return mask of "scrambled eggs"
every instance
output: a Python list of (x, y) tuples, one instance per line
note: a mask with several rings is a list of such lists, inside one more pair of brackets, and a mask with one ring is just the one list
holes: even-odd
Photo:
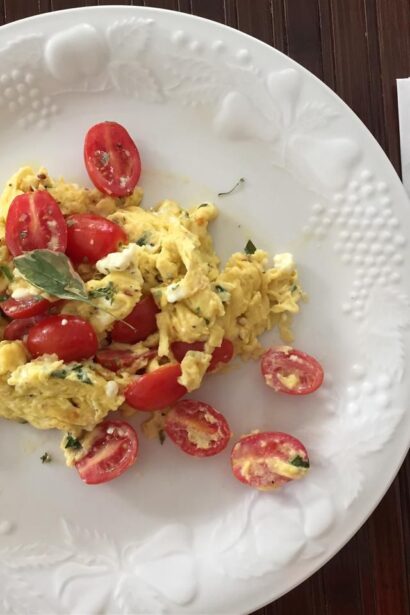
[[(298, 310), (302, 293), (295, 264), (290, 254), (276, 255), (270, 267), (267, 252), (256, 249), (234, 253), (223, 268), (215, 251), (207, 225), (217, 217), (217, 209), (212, 203), (203, 203), (186, 210), (171, 200), (165, 200), (151, 210), (141, 209), (142, 191), (139, 187), (127, 198), (108, 197), (98, 191), (50, 178), (46, 170), (24, 167), (11, 177), (0, 198), (0, 293), (17, 298), (33, 294), (53, 298), (33, 287), (19, 274), (5, 244), (5, 223), (10, 205), (15, 196), (34, 190), (47, 190), (56, 200), (63, 214), (90, 213), (102, 215), (125, 229), (129, 243), (118, 252), (109, 254), (93, 265), (85, 263), (77, 267), (90, 295), (94, 297), (93, 305), (78, 301), (68, 301), (59, 309), (66, 314), (77, 315), (89, 321), (95, 330), (101, 347), (109, 346), (114, 349), (130, 348), (142, 359), (137, 368), (150, 371), (167, 362), (175, 362), (171, 347), (172, 341), (204, 342), (203, 351), (190, 350), (181, 362), (182, 374), (179, 381), (189, 392), (199, 387), (211, 360), (212, 351), (226, 338), (233, 343), (235, 354), (244, 359), (257, 358), (263, 350), (258, 338), (264, 331), (277, 327), (284, 342), (291, 341), (291, 318)], [(27, 352), (24, 341), (0, 341), (0, 415), (11, 420), (26, 421), (40, 429), (57, 428), (74, 434), (93, 429), (109, 412), (125, 408), (123, 391), (136, 372), (125, 368), (115, 372), (106, 369), (91, 360), (66, 364), (49, 354), (33, 359)], [(158, 331), (144, 341), (134, 345), (110, 344), (110, 331), (116, 321), (126, 318), (137, 302), (148, 293), (152, 294), (158, 308), (157, 321)], [(147, 350), (158, 347), (156, 356), (147, 358)], [(0, 340), (7, 322), (3, 317), (0, 322)]]

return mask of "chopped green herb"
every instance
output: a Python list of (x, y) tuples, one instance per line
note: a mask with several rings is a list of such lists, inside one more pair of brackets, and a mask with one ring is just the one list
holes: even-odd
[(202, 204), (201, 204), (198, 206), (198, 210), (200, 208), (207, 207), (208, 205), (208, 203), (204, 203)]
[(45, 463), (49, 463), (53, 460), (52, 459), (51, 455), (47, 452), (45, 452), (40, 458), (43, 464)]
[[(45, 249), (38, 249), (24, 254), (15, 258), (14, 261), (15, 266), (24, 278), (33, 285), (51, 295), (62, 299), (79, 301), (93, 305), (83, 281), (76, 271), (73, 268), (67, 256), (60, 252), (55, 252)], [(99, 307), (100, 310), (114, 316), (109, 310)], [(134, 329), (130, 324), (121, 320), (128, 328)]]
[(162, 276), (160, 274), (156, 274), (155, 277), (155, 281), (156, 279), (157, 283), (161, 284), (163, 281)]
[(50, 376), (54, 378), (65, 379), (67, 375), (67, 370), (63, 369), (59, 370), (55, 370), (52, 372), (51, 372)]
[(84, 383), (89, 384), (93, 384), (87, 373), (84, 371), (84, 367), (82, 365), (78, 365), (72, 368), (72, 372), (74, 372), (78, 380)]
[(102, 287), (89, 291), (88, 295), (90, 299), (104, 298), (112, 304), (113, 302), (116, 291), (116, 287), (114, 285), (112, 281), (106, 287)]
[(245, 182), (245, 178), (241, 177), (237, 182), (229, 191), (223, 192), (218, 193), (218, 197), (226, 196), (231, 194), (239, 188), (239, 186)]
[(0, 302), (3, 302), (9, 299), (9, 296), (4, 294), (1, 294), (0, 297)]
[(69, 433), (68, 432), (66, 439), (65, 447), (63, 448), (71, 448), (77, 450), (82, 448), (82, 445), (79, 439), (73, 436)]
[(209, 325), (210, 321), (208, 318), (204, 317), (205, 324), (208, 325)]
[(195, 310), (195, 314), (199, 316), (201, 316), (201, 311), (200, 307), (196, 307)]
[(310, 466), (308, 459), (307, 461), (303, 460), (301, 456), (297, 455), (294, 459), (290, 461), (291, 465), (298, 467), (309, 468)]
[(161, 445), (163, 445), (165, 441), (166, 437), (164, 429), (160, 429), (158, 433), (159, 440)]
[(290, 289), (291, 293), (297, 292), (295, 291), (299, 288), (298, 287), (295, 283)]
[(215, 288), (216, 292), (221, 293), (227, 292), (226, 291), (226, 289), (220, 285), (218, 284), (214, 286), (216, 287)]
[(10, 281), (12, 281), (14, 278), (12, 273), (10, 269), (7, 265), (1, 264), (0, 266), (0, 270), (5, 277)]
[(140, 246), (141, 247), (147, 244), (148, 238), (148, 236), (145, 232), (142, 236), (135, 241), (136, 245)]
[(251, 240), (248, 240), (247, 244), (245, 246), (244, 250), (246, 255), (251, 255), (255, 253), (257, 248), (256, 247)]

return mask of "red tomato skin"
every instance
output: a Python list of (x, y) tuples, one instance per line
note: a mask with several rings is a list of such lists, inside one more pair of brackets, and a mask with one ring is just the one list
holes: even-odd
[[(264, 491), (276, 489), (293, 480), (301, 478), (308, 471), (309, 463), (307, 451), (299, 440), (288, 434), (280, 432), (256, 432), (241, 437), (234, 446), (231, 453), (231, 465), (234, 476), (241, 482), (247, 485)], [(268, 460), (272, 461), (276, 459), (291, 465), (291, 461), (298, 455), (304, 463), (308, 464), (306, 468), (300, 468), (300, 475), (292, 478), (276, 472), (266, 464)]]
[[(231, 430), (224, 416), (209, 405), (203, 402), (185, 399), (176, 403), (167, 414), (165, 424), (165, 430), (170, 439), (184, 452), (195, 457), (208, 457), (213, 456), (223, 451), (226, 447), (231, 436)], [(189, 439), (189, 434), (190, 428), (196, 432), (200, 432), (204, 438), (209, 434), (210, 442), (210, 446), (206, 447), (200, 447)]]
[(10, 298), (0, 304), (0, 307), (6, 316), (12, 319), (24, 319), (39, 315), (47, 311), (51, 307), (52, 303), (46, 299), (45, 299), (40, 296), (30, 296), (20, 299), (16, 299)]
[(122, 227), (102, 216), (91, 214), (73, 214), (67, 218), (67, 254), (72, 261), (77, 264), (86, 262), (94, 264), (111, 252), (116, 252), (121, 244), (127, 243), (128, 239), (127, 235)]
[(115, 372), (121, 369), (131, 366), (137, 357), (132, 351), (124, 350), (103, 349), (96, 352), (95, 361), (107, 369)]
[(132, 366), (132, 367), (136, 366), (137, 369), (146, 365), (148, 361), (157, 355), (157, 349), (153, 349), (143, 353), (144, 354), (137, 355), (130, 350), (105, 348), (97, 351), (95, 361), (107, 369), (115, 372)]
[[(323, 383), (324, 375), (323, 369), (319, 362), (313, 357), (301, 351), (291, 348), (283, 347), (269, 349), (261, 358), (261, 371), (267, 385), (272, 388), (277, 392), (292, 395), (304, 395), (312, 393), (318, 389)], [(293, 388), (288, 388), (280, 380), (277, 374), (284, 370), (286, 375), (293, 373), (297, 374), (301, 381)]]
[(156, 318), (156, 314), (160, 311), (157, 306), (151, 294), (149, 294), (141, 299), (134, 307), (130, 314), (123, 320), (134, 328), (132, 329), (123, 322), (116, 321), (111, 331), (111, 339), (116, 342), (132, 344), (145, 340), (148, 336), (154, 333), (158, 330)]
[(186, 388), (177, 382), (182, 373), (179, 363), (170, 365), (165, 365), (152, 372), (145, 374), (128, 385), (124, 393), (127, 403), (135, 409), (143, 411), (153, 411), (160, 410), (176, 402), (187, 392)]
[[(212, 358), (207, 370), (209, 372), (213, 371), (222, 363), (229, 363), (233, 357), (234, 351), (233, 345), (231, 341), (224, 338), (222, 341), (221, 346), (215, 348), (212, 354)], [(195, 342), (191, 343), (176, 341), (171, 344), (171, 349), (176, 361), (181, 362), (189, 350), (202, 351), (204, 350), (205, 342)]]
[(60, 360), (67, 362), (80, 360), (92, 357), (96, 353), (98, 346), (98, 341), (95, 333), (92, 327), (86, 320), (70, 315), (60, 314), (62, 315), (53, 315), (41, 321), (32, 327), (29, 332), (27, 342), (27, 346), (30, 353), (35, 357), (47, 354), (56, 354)]
[(37, 249), (49, 249), (55, 251), (65, 252), (67, 245), (67, 226), (62, 213), (56, 201), (46, 190), (26, 193), (16, 196), (10, 206), (6, 221), (5, 237), (7, 246), (13, 256), (18, 256), (25, 252)]
[[(124, 421), (106, 420), (95, 427), (95, 438), (90, 450), (85, 456), (74, 464), (81, 478), (86, 484), (91, 485), (99, 484), (111, 481), (121, 475), (135, 463), (138, 453), (138, 437), (136, 432), (133, 427)], [(107, 457), (104, 457), (104, 448), (106, 449), (105, 453)], [(97, 456), (98, 462), (94, 457)], [(112, 429), (112, 433), (108, 432)]]
[(87, 132), (84, 145), (84, 158), (87, 171), (93, 184), (102, 192), (110, 196), (121, 197), (129, 196), (137, 185), (141, 171), (141, 162), (138, 148), (125, 128), (118, 123), (106, 121), (95, 125)]
[(42, 314), (31, 318), (19, 319), (14, 320), (7, 324), (3, 333), (4, 339), (9, 341), (16, 340), (23, 340), (24, 338), (29, 332), (32, 327), (43, 320), (47, 319), (50, 316), (47, 314)]

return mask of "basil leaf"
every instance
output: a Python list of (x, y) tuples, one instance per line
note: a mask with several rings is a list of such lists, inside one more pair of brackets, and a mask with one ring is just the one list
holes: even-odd
[(251, 255), (255, 253), (257, 248), (256, 247), (251, 240), (248, 240), (247, 244), (245, 246), (244, 250), (246, 255)]
[(310, 464), (308, 460), (303, 460), (298, 454), (294, 459), (290, 461), (290, 464), (297, 467), (309, 468), (310, 466)]
[(3, 275), (10, 281), (11, 281), (15, 278), (14, 277), (11, 271), (7, 265), (3, 264), (0, 265), (0, 270)]
[(78, 300), (88, 302), (88, 294), (81, 278), (73, 269), (69, 260), (66, 255), (60, 252), (54, 252), (50, 250), (34, 250), (15, 258), (14, 262), (15, 266), (21, 274), (28, 282), (51, 295), (61, 299), (74, 300)]

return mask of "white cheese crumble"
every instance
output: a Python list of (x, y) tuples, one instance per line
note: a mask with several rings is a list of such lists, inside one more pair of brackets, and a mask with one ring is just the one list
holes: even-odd
[(283, 253), (281, 254), (276, 254), (273, 258), (274, 267), (288, 273), (290, 273), (294, 270), (295, 266), (295, 262), (292, 253)]
[(118, 393), (118, 384), (114, 381), (108, 381), (106, 384), (105, 388), (105, 392), (108, 398), (109, 397), (115, 397)]
[(40, 292), (33, 288), (16, 288), (12, 293), (11, 297), (16, 300), (22, 299), (31, 296), (38, 296)]
[(167, 286), (166, 291), (166, 298), (169, 303), (174, 303), (183, 299), (188, 295), (187, 291), (181, 283), (174, 283)]
[(100, 273), (107, 274), (114, 271), (122, 271), (126, 270), (131, 263), (134, 256), (137, 250), (136, 244), (130, 244), (123, 250), (119, 252), (114, 252), (109, 254), (104, 258), (97, 261), (96, 266), (97, 269)]

